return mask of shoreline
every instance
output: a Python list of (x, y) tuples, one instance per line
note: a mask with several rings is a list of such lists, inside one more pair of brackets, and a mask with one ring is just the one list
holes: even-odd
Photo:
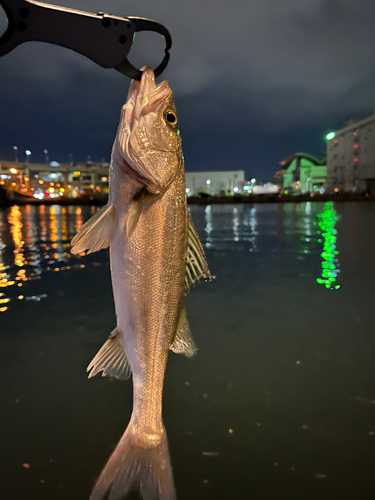
[[(193, 205), (230, 204), (244, 204), (267, 203), (281, 203), (322, 202), (330, 201), (343, 202), (375, 201), (375, 194), (318, 194), (314, 193), (313, 195), (309, 194), (303, 195), (254, 195), (238, 196), (212, 197), (210, 196), (202, 198), (198, 197), (188, 197), (188, 204)], [(107, 198), (92, 198), (88, 197), (82, 198), (70, 198), (48, 199), (39, 200), (39, 199), (18, 196), (11, 200), (4, 198), (0, 200), (0, 207), (4, 208), (16, 205), (59, 205), (66, 206), (70, 205), (79, 206), (104, 206), (107, 202)]]

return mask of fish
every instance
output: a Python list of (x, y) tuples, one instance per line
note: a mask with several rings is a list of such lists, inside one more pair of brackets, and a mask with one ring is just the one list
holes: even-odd
[(90, 500), (119, 500), (135, 488), (145, 500), (176, 500), (176, 495), (166, 433), (162, 417), (162, 396), (167, 359), (170, 350), (190, 357), (198, 350), (191, 334), (184, 303), (186, 295), (193, 284), (201, 279), (209, 280), (211, 276), (204, 251), (187, 206), (184, 163), (179, 125), (172, 92), (166, 80), (156, 85), (153, 69), (145, 67), (140, 81), (132, 80), (125, 104), (122, 108), (118, 129), (112, 150), (110, 165), (110, 191), (107, 205), (82, 226), (71, 242), (73, 254), (90, 253), (109, 247), (112, 284), (117, 322), (116, 327), (87, 368), (89, 378), (98, 374), (123, 380), (133, 376), (133, 410), (128, 426), (96, 482)]

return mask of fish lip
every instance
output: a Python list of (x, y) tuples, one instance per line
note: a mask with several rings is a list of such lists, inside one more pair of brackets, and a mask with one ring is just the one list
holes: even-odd
[(172, 91), (169, 86), (167, 80), (165, 80), (158, 84), (153, 91), (149, 93), (148, 100), (148, 102), (151, 107), (158, 103), (161, 100), (168, 97), (172, 94)]

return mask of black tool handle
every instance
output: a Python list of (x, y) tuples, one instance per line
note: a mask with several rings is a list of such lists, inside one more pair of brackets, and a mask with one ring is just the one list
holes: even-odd
[(132, 78), (140, 79), (141, 73), (128, 62), (126, 58), (131, 48), (135, 32), (145, 30), (155, 31), (163, 35), (166, 40), (166, 47), (164, 59), (155, 71), (158, 76), (165, 68), (169, 59), (169, 50), (171, 46), (171, 38), (169, 33), (163, 25), (147, 19), (132, 17), (127, 18), (110, 15), (102, 12), (95, 14), (51, 5), (29, 0), (0, 0), (0, 4), (3, 8), (8, 18), (8, 28), (0, 39), (0, 56), (7, 54), (18, 45), (27, 41), (41, 41), (51, 43), (71, 49), (86, 56), (104, 68), (114, 68)]

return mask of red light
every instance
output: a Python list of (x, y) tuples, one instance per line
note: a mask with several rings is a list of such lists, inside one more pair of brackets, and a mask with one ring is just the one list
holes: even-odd
[(358, 148), (358, 145), (356, 144), (355, 143), (354, 148)]
[(358, 160), (359, 159), (355, 158), (354, 157), (353, 162), (358, 162)]
[(336, 144), (338, 142), (335, 138), (334, 143)]
[(354, 136), (358, 135), (354, 132), (353, 131), (353, 136)]

